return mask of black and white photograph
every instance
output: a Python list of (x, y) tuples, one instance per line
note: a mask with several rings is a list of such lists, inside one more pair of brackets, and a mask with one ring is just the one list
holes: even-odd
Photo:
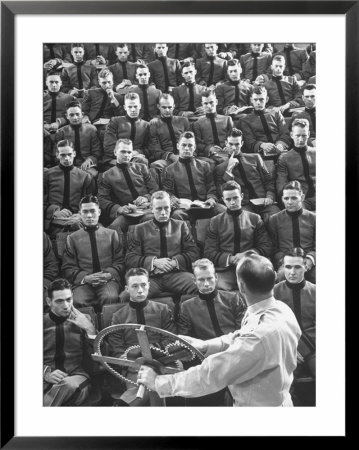
[[(338, 70), (335, 86), (328, 75), (329, 57), (335, 54), (337, 67), (346, 67), (346, 15), (314, 12), (274, 8), (231, 14), (228, 1), (218, 16), (216, 2), (173, 2), (173, 10), (156, 2), (133, 2), (142, 5), (140, 11), (123, 1), (124, 11), (105, 3), (103, 14), (93, 2), (74, 2), (72, 11), (48, 7), (15, 14), (13, 132), (15, 268), (14, 377), (15, 436), (81, 438), (119, 438), (251, 436), (340, 435), (345, 433), (344, 325), (345, 321), (345, 187), (347, 171), (356, 168), (348, 163), (348, 121), (355, 119), (346, 113), (347, 72)], [(331, 356), (336, 355), (336, 393), (330, 390)], [(209, 8), (207, 12), (196, 9), (199, 3)], [(331, 339), (333, 322), (336, 328), (335, 339)], [(188, 12), (179, 8), (188, 3)]]

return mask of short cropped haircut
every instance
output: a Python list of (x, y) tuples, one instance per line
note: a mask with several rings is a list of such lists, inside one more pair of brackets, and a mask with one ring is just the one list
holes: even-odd
[(156, 191), (158, 192), (154, 192), (151, 197), (151, 205), (153, 205), (153, 201), (157, 199), (161, 200), (164, 199), (168, 199), (170, 202), (170, 197), (168, 193), (165, 191)]
[(203, 259), (196, 260), (192, 265), (193, 273), (195, 273), (195, 269), (203, 270), (208, 269), (213, 269), (215, 272), (215, 268), (213, 262), (206, 258), (201, 258)]
[(74, 100), (67, 104), (66, 109), (67, 111), (70, 108), (77, 107), (81, 109), (82, 112), (82, 107), (81, 103), (76, 100)]
[(179, 137), (178, 141), (179, 143), (182, 139), (186, 138), (184, 139), (195, 139), (195, 136), (193, 132), (189, 131), (186, 131), (182, 133)]
[(296, 118), (292, 121), (291, 126), (292, 129), (296, 126), (303, 128), (308, 128), (309, 130), (309, 121), (307, 119), (303, 118)]
[(82, 43), (72, 43), (71, 45), (71, 49), (81, 47), (79, 48), (84, 48), (84, 44)]
[(98, 205), (99, 207), (99, 202), (97, 197), (95, 195), (91, 194), (87, 195), (81, 199), (79, 204), (79, 208), (81, 211), (81, 208), (82, 204), (89, 203), (94, 203)]
[(202, 91), (201, 97), (204, 98), (208, 98), (208, 97), (212, 96), (216, 97), (216, 95), (215, 91), (207, 90), (203, 92)]
[(98, 78), (105, 78), (109, 77), (113, 78), (113, 74), (109, 69), (105, 68), (101, 70), (98, 74)]
[(59, 291), (63, 290), (68, 289), (72, 290), (72, 286), (68, 280), (61, 278), (60, 279), (56, 279), (49, 284), (47, 291), (47, 297), (51, 299), (54, 291)]
[(149, 70), (148, 66), (144, 64), (138, 64), (136, 68), (136, 73), (138, 69), (145, 69)]
[(72, 147), (70, 148), (74, 149), (74, 143), (72, 141), (65, 139), (66, 140), (62, 140), (57, 143), (57, 150), (64, 147)]
[(284, 63), (285, 65), (285, 59), (283, 55), (275, 55), (274, 57), (273, 55), (272, 62), (273, 63), (275, 61), (280, 61)]
[(302, 88), (302, 92), (304, 92), (304, 90), (316, 90), (316, 85), (314, 84), (306, 84), (308, 85), (304, 85)]
[(241, 187), (236, 181), (232, 180), (230, 180), (225, 183), (222, 188), (222, 191), (230, 191), (238, 189), (241, 193)]
[(140, 102), (140, 98), (138, 94), (134, 92), (129, 92), (131, 93), (127, 93), (124, 98), (124, 101), (129, 100), (127, 101), (132, 101), (139, 100)]
[(296, 179), (285, 184), (283, 188), (282, 192), (284, 192), (284, 190), (296, 190), (301, 193), (303, 193), (301, 185), (302, 184), (298, 181)]
[(251, 94), (251, 98), (252, 97), (254, 93), (256, 95), (260, 95), (262, 94), (267, 95), (267, 91), (265, 87), (263, 86), (255, 86)]
[(57, 76), (61, 78), (61, 71), (59, 71), (55, 69), (51, 69), (51, 70), (47, 72), (46, 76), (46, 80), (49, 76)]
[(229, 60), (227, 63), (227, 68), (231, 66), (235, 66), (239, 65), (237, 66), (241, 67), (240, 64), (239, 60), (237, 59), (231, 59), (233, 60)]
[(115, 46), (116, 50), (118, 48), (122, 48), (127, 47), (128, 49), (128, 44), (124, 43), (117, 43)]
[(143, 268), (131, 268), (126, 272), (125, 277), (126, 284), (128, 285), (128, 282), (131, 277), (138, 276), (146, 276), (148, 281), (149, 279), (149, 274), (147, 270)]
[(184, 62), (181, 68), (182, 71), (185, 68), (190, 67), (195, 68), (195, 64), (193, 62), (187, 61), (185, 62)]
[(160, 102), (162, 99), (167, 100), (172, 100), (174, 103), (174, 99), (172, 95), (168, 93), (162, 93), (159, 97), (157, 101), (158, 104), (160, 104)]
[(304, 250), (300, 247), (296, 247), (285, 251), (283, 257), (284, 258), (285, 256), (296, 257), (300, 257), (304, 259), (306, 258), (306, 254)]
[(242, 281), (250, 292), (257, 294), (263, 294), (270, 293), (274, 287), (276, 276), (273, 266), (269, 259), (255, 253), (249, 254), (246, 252), (244, 256), (237, 265), (236, 270), (237, 282)]
[(235, 138), (239, 137), (243, 137), (243, 135), (242, 131), (236, 128), (233, 128), (230, 133), (228, 137), (228, 138), (231, 137)]
[(126, 145), (131, 145), (132, 148), (133, 146), (133, 144), (131, 140), (126, 138), (121, 138), (117, 140), (115, 145), (114, 152), (116, 152), (120, 144), (122, 143)]

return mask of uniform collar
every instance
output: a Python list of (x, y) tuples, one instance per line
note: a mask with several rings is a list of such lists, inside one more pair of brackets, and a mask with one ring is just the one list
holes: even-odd
[(73, 170), (74, 166), (73, 164), (70, 166), (64, 166), (61, 164), (59, 164), (59, 168), (63, 171), (65, 172), (69, 172), (69, 171)]
[(144, 308), (148, 305), (149, 300), (147, 299), (141, 302), (136, 302), (129, 300), (129, 306), (134, 309), (136, 310), (140, 310)]
[(304, 279), (299, 283), (290, 283), (287, 279), (285, 282), (288, 287), (292, 290), (300, 290), (304, 288), (306, 284), (306, 280)]
[(99, 225), (97, 224), (98, 225), (86, 226), (84, 227), (84, 231), (89, 232), (97, 231), (99, 229)]
[(65, 322), (68, 318), (69, 317), (62, 317), (55, 315), (51, 310), (49, 312), (49, 316), (51, 320), (57, 324), (61, 324)]

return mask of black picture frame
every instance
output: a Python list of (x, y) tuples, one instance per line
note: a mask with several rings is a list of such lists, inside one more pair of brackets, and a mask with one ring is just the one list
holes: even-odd
[[(14, 60), (15, 18), (18, 14), (178, 14), (226, 14), (334, 14), (345, 15), (346, 25), (346, 192), (351, 192), (350, 202), (357, 203), (358, 179), (358, 141), (357, 137), (359, 97), (359, 1), (208, 1), (195, 1), (76, 1), (72, 2), (32, 1), (1, 1), (1, 189), (1, 211), (0, 219), (6, 216), (6, 220), (1, 220), (1, 370), (1, 448), (10, 449), (74, 449), (87, 448), (91, 449), (134, 448), (196, 448), (209, 445), (217, 445), (220, 438), (222, 445), (226, 445), (227, 438), (179, 437), (42, 437), (14, 436), (14, 342), (11, 338), (14, 334), (14, 217), (11, 213), (14, 209), (14, 138), (15, 134), (14, 125), (15, 118), (14, 103), (14, 81), (15, 77)], [(346, 232), (346, 236), (356, 236), (355, 221), (346, 220)], [(346, 196), (346, 219), (349, 208), (349, 196)], [(348, 255), (346, 251), (346, 265), (349, 266)]]

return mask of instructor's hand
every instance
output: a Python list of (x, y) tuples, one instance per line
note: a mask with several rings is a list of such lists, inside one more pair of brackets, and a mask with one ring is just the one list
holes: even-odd
[(206, 353), (208, 348), (208, 346), (207, 342), (202, 340), (198, 339), (188, 336), (183, 335), (179, 335), (177, 336), (187, 342), (195, 348), (202, 353)]
[(152, 368), (145, 366), (141, 366), (137, 376), (137, 382), (144, 385), (151, 390), (155, 390), (155, 382), (157, 375), (157, 374)]

